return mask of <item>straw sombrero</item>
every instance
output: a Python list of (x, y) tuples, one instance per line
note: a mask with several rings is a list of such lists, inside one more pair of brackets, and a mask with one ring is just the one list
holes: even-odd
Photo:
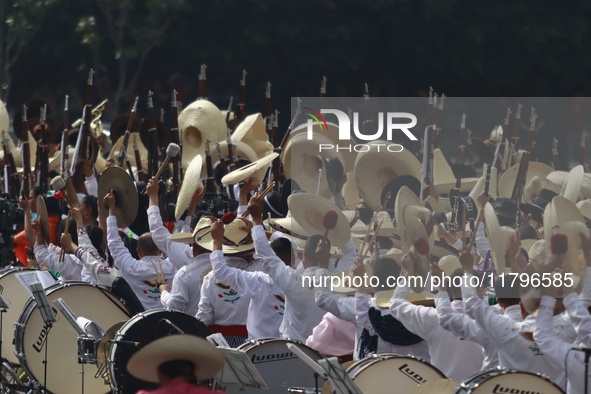
[(561, 233), (566, 235), (568, 239), (568, 247), (562, 268), (566, 271), (583, 278), (586, 268), (585, 260), (582, 256), (582, 249), (581, 234), (587, 238), (590, 236), (589, 230), (586, 226), (584, 217), (575, 204), (564, 197), (557, 196), (547, 206), (544, 212), (544, 237), (547, 250), (549, 253), (550, 244), (550, 240), (553, 234)]
[(158, 383), (158, 369), (161, 364), (171, 361), (178, 360), (184, 360), (191, 361), (195, 366), (195, 375), (198, 381), (202, 381), (211, 378), (224, 367), (225, 361), (222, 352), (213, 345), (199, 337), (188, 334), (178, 335), (179, 334), (163, 337), (155, 340), (146, 345), (132, 355), (127, 364), (127, 369), (130, 374), (136, 378), (145, 381), (153, 383)]
[[(402, 244), (401, 249), (404, 251), (413, 242), (406, 237), (406, 227), (408, 222), (412, 219), (417, 218), (421, 221), (423, 225), (429, 222), (432, 217), (431, 211), (429, 209), (422, 206), (417, 196), (407, 187), (403, 186), (396, 197), (394, 211), (395, 211), (396, 227), (400, 236)], [(430, 248), (434, 245), (435, 238), (434, 230), (428, 238)]]
[(512, 240), (516, 235), (515, 230), (509, 227), (501, 226), (500, 225), (493, 207), (490, 203), (487, 203), (484, 208), (485, 222), (491, 251), (493, 266), (498, 274), (505, 273), (506, 269), (505, 259), (505, 255)]
[[(322, 134), (314, 133), (312, 140), (308, 140), (306, 133), (302, 133), (293, 136), (288, 143), (282, 156), (282, 161), (284, 168), (286, 178), (295, 180), (302, 190), (312, 193), (316, 193), (319, 184), (319, 195), (329, 198), (333, 195), (330, 191), (324, 166), (324, 160), (336, 157), (342, 164), (343, 158), (341, 153), (332, 150), (319, 153), (319, 147), (323, 144), (332, 144), (331, 140)], [(319, 170), (322, 169), (319, 183)]]
[(222, 184), (233, 185), (245, 181), (252, 177), (255, 177), (255, 183), (260, 184), (263, 180), (271, 162), (280, 155), (277, 153), (272, 153), (247, 165), (231, 172), (224, 176), (221, 180)]
[[(424, 255), (422, 255), (417, 252), (408, 256), (413, 260), (414, 268), (414, 275), (422, 278), (422, 281), (412, 288), (415, 291), (420, 291), (424, 289), (418, 285), (427, 283), (428, 277), (430, 270), (431, 259), (430, 258), (430, 250)], [(402, 249), (408, 251), (412, 249), (411, 248), (413, 241), (417, 238), (421, 238), (428, 240), (427, 232), (422, 222), (417, 218), (411, 218), (406, 224), (404, 232), (406, 241), (406, 243), (402, 245), (407, 247)]]
[(233, 133), (231, 137), (233, 142), (240, 141), (251, 147), (256, 154), (258, 158), (261, 158), (273, 151), (273, 144), (269, 142), (268, 134), (267, 134), (262, 114), (258, 113), (246, 117), (238, 126)]
[[(449, 163), (440, 149), (433, 149), (433, 183), (438, 194), (443, 195), (447, 195), (451, 189), (455, 187), (456, 183), (456, 177)], [(462, 178), (460, 190), (462, 192), (467, 192), (473, 189), (480, 178), (470, 177), (468, 178)]]
[(328, 232), (328, 238), (333, 246), (343, 247), (351, 238), (351, 231), (349, 222), (343, 213), (335, 204), (320, 196), (309, 193), (298, 193), (288, 197), (288, 203), (289, 209), (294, 218), (307, 233), (311, 235), (318, 234), (324, 234), (325, 230), (322, 223), (325, 214), (329, 211), (335, 211), (338, 216), (336, 227)]
[[(375, 143), (369, 151), (358, 154), (355, 163), (355, 181), (360, 198), (366, 203), (368, 207), (374, 211), (380, 211), (382, 208), (382, 192), (389, 182), (401, 175), (409, 175), (417, 179), (421, 179), (421, 165), (417, 158), (408, 150), (405, 149), (399, 152), (389, 152), (377, 149)], [(375, 141), (379, 143), (383, 141)]]
[(581, 189), (584, 177), (584, 169), (582, 165), (578, 165), (569, 171), (566, 182), (563, 186), (560, 195), (572, 202), (575, 203), (577, 202)]
[(579, 210), (585, 218), (587, 220), (591, 220), (591, 199), (586, 199), (584, 200), (578, 201), (576, 205)]
[[(535, 176), (541, 181), (541, 187), (550, 189), (551, 185), (544, 181), (546, 179), (547, 175), (553, 172), (552, 167), (539, 162), (530, 162), (528, 168), (526, 177), (525, 188), (527, 189)], [(516, 164), (505, 171), (500, 178), (498, 186), (499, 188), (499, 197), (506, 198), (511, 198), (516, 179), (518, 174), (519, 164)], [(523, 202), (532, 203), (533, 199), (525, 193), (524, 194)]]
[[(483, 192), (485, 187), (486, 181), (486, 175), (488, 164), (484, 164), (483, 169), (483, 174), (469, 194), (469, 197), (476, 201), (478, 196)], [(497, 179), (498, 177), (497, 168), (492, 166), (490, 176), (489, 191), (489, 195), (495, 200), (498, 196), (498, 184)]]
[(4, 130), (4, 131), (8, 132), (10, 123), (10, 119), (6, 106), (4, 102), (0, 100), (0, 131)]
[(182, 155), (182, 164), (183, 168), (187, 168), (191, 160), (197, 155), (204, 155), (206, 140), (209, 139), (212, 147), (216, 143), (227, 139), (227, 127), (224, 115), (221, 112), (214, 104), (207, 100), (197, 100), (188, 105), (179, 115), (178, 120), (179, 129), (182, 130), (182, 144), (183, 148)]
[(446, 255), (441, 257), (438, 263), (439, 268), (443, 271), (446, 276), (451, 276), (457, 269), (461, 269), (462, 267), (458, 257), (455, 255)]
[(203, 185), (200, 180), (203, 158), (198, 154), (189, 164), (189, 165), (185, 171), (182, 184), (178, 194), (177, 203), (175, 209), (175, 216), (176, 220), (179, 220), (185, 210), (189, 207), (191, 200), (196, 192), (201, 189), (203, 189)]
[[(339, 138), (339, 126), (330, 122), (326, 122), (326, 127), (320, 127), (317, 123), (313, 122), (311, 127), (313, 135), (321, 135), (329, 140), (328, 143), (335, 145), (341, 144), (342, 142)], [(357, 153), (353, 150), (350, 152), (346, 150), (342, 150), (340, 153), (343, 159), (342, 162), (344, 166), (345, 172), (350, 172), (355, 169), (355, 165)], [(298, 135), (307, 135), (308, 127), (308, 123), (303, 123), (294, 128), (291, 133), (292, 138)]]

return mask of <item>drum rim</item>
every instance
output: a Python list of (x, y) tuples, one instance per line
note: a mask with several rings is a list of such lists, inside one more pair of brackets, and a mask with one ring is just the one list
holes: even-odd
[[(436, 367), (422, 359), (414, 356), (408, 355), (402, 355), (394, 353), (375, 353), (357, 361), (365, 361), (365, 363), (359, 365), (359, 370), (355, 371), (351, 370), (358, 364), (356, 363), (350, 366), (346, 371), (352, 380), (362, 372), (364, 371), (372, 365), (382, 361), (393, 359), (401, 358), (410, 359), (426, 365), (432, 368), (436, 372), (444, 379), (449, 379)], [(352, 372), (357, 372), (353, 376)]]
[[(495, 368), (486, 370), (479, 373), (460, 383), (458, 387), (461, 388), (473, 390), (476, 389), (490, 378), (500, 377), (501, 376), (511, 374), (518, 374), (531, 375), (535, 377), (543, 379), (546, 382), (552, 385), (560, 391), (560, 392), (565, 393), (564, 391), (547, 376), (543, 374), (527, 371), (518, 370), (509, 368), (503, 368), (499, 366)], [(467, 382), (483, 376), (487, 376), (487, 378), (479, 382), (472, 386), (469, 386)]]
[(244, 343), (237, 347), (236, 349), (246, 352), (255, 348), (260, 345), (263, 345), (268, 343), (279, 342), (285, 342), (303, 346), (310, 350), (316, 354), (320, 357), (322, 357), (320, 353), (314, 349), (308, 346), (300, 341), (292, 339), (282, 338), (264, 337), (266, 338), (249, 339)]
[(0, 279), (1, 279), (6, 276), (14, 273), (18, 271), (39, 271), (38, 269), (27, 267), (13, 267), (6, 270), (7, 271), (0, 274)]

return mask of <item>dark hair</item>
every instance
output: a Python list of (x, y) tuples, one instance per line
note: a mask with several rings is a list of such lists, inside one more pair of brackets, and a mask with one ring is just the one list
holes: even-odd
[(186, 360), (174, 360), (162, 363), (158, 368), (159, 371), (169, 379), (173, 379), (181, 377), (188, 383), (197, 384), (197, 379), (195, 375), (195, 366), (193, 362)]
[[(71, 237), (72, 241), (74, 244), (78, 244), (78, 238), (76, 229), (77, 229), (75, 220), (71, 218), (70, 222), (68, 232)], [(59, 224), (58, 227), (58, 236), (56, 240), (56, 244), (61, 245), (61, 236), (64, 232), (67, 219), (62, 219)]]
[(138, 247), (144, 255), (150, 255), (154, 256), (159, 254), (159, 248), (156, 246), (150, 233), (144, 233), (139, 237), (138, 242)]
[(86, 227), (87, 234), (92, 244), (97, 250), (101, 257), (105, 258), (105, 255), (103, 247), (103, 230), (97, 226), (92, 225)]
[(47, 209), (48, 216), (61, 216), (62, 212), (62, 210), (60, 204), (60, 200), (53, 198), (54, 197), (43, 196), (44, 201)]
[(379, 288), (386, 289), (396, 287), (394, 286), (388, 286), (388, 283), (395, 285), (395, 281), (389, 280), (388, 277), (396, 278), (400, 275), (401, 269), (399, 265), (394, 259), (388, 258), (381, 258), (374, 264), (373, 271), (373, 275), (379, 279)]
[(284, 237), (280, 237), (272, 241), (270, 244), (271, 247), (277, 256), (287, 265), (291, 265), (292, 260), (294, 256), (293, 255), (293, 249), (290, 240)]
[(200, 219), (204, 216), (215, 216), (209, 211), (204, 210), (200, 210), (196, 212), (195, 212), (193, 216), (191, 218), (190, 225), (190, 229), (194, 229), (198, 223)]
[(309, 260), (315, 261), (314, 258), (315, 254), (318, 244), (321, 240), (326, 240), (326, 243), (327, 241), (330, 248), (330, 240), (329, 240), (323, 236), (318, 234), (309, 237), (305, 244), (304, 251), (304, 256)]
[(134, 238), (129, 238), (124, 232), (120, 231), (119, 230), (119, 235), (123, 242), (126, 248), (127, 248), (134, 259), (139, 260), (139, 256), (137, 253), (138, 241)]
[(98, 213), (97, 197), (96, 197), (92, 195), (87, 195), (82, 199), (82, 203), (87, 207), (92, 209), (92, 213), (94, 218), (97, 219), (98, 217), (99, 211)]
[(359, 215), (359, 220), (360, 220), (365, 224), (369, 224), (373, 216), (373, 210), (367, 206), (368, 205), (363, 202), (361, 202), (357, 205), (356, 209)]

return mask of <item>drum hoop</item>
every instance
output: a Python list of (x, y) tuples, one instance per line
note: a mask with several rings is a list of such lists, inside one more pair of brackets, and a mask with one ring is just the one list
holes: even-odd
[(6, 271), (0, 274), (0, 280), (6, 276), (23, 271), (38, 271), (37, 269), (26, 267), (13, 267), (6, 270)]
[[(550, 384), (560, 390), (564, 392), (558, 385), (551, 381), (551, 379), (545, 375), (528, 371), (522, 371), (518, 370), (499, 367), (483, 371), (471, 377), (466, 381), (463, 382), (459, 385), (461, 388), (473, 390), (477, 388), (488, 380), (497, 377), (510, 374), (518, 374), (531, 375), (538, 378), (542, 378), (545, 382)], [(484, 380), (479, 381), (471, 386), (469, 382), (477, 379), (486, 376)]]
[[(375, 353), (359, 361), (369, 360), (364, 363), (365, 364), (360, 364), (358, 370), (354, 371), (352, 370), (356, 363), (347, 368), (347, 373), (350, 374), (351, 379), (355, 379), (359, 374), (369, 368), (369, 367), (382, 361), (401, 358), (413, 360), (425, 365), (431, 368), (443, 378), (447, 378), (438, 368), (420, 358), (409, 355), (403, 355), (392, 353)], [(355, 372), (355, 374), (351, 376), (350, 372)]]

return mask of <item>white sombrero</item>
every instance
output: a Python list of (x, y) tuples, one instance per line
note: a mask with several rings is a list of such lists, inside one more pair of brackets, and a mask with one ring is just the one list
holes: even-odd
[(261, 183), (272, 161), (280, 155), (277, 153), (272, 153), (247, 165), (229, 173), (222, 178), (222, 183), (229, 185), (237, 184), (237, 183), (248, 180), (249, 178), (254, 177), (257, 184)]
[(206, 140), (209, 139), (212, 147), (216, 143), (225, 140), (227, 136), (227, 127), (224, 115), (214, 104), (207, 100), (197, 100), (190, 104), (179, 114), (178, 121), (179, 130), (182, 130), (182, 164), (183, 168), (187, 168), (191, 160), (197, 155), (204, 155)]
[[(430, 258), (431, 254), (429, 249), (426, 254), (422, 255), (417, 252), (409, 255), (414, 264), (414, 275), (423, 279), (412, 288), (415, 291), (421, 291), (424, 289), (420, 285), (424, 285), (427, 281), (431, 266), (431, 260)], [(413, 241), (417, 238), (422, 238), (428, 241), (427, 231), (420, 219), (416, 218), (411, 218), (407, 221), (404, 232), (406, 241), (406, 245), (403, 241), (403, 250), (410, 251)]]
[[(542, 188), (546, 188), (552, 190), (552, 185), (551, 185), (544, 181), (547, 175), (554, 171), (549, 165), (537, 162), (530, 162), (528, 168), (525, 185), (526, 190), (535, 176), (542, 182)], [(499, 181), (499, 197), (506, 198), (511, 198), (516, 179), (518, 174), (519, 164), (516, 164), (505, 171)], [(531, 204), (533, 201), (529, 195), (524, 194), (523, 202)]]
[(183, 180), (178, 195), (175, 211), (175, 217), (178, 221), (187, 208), (188, 208), (193, 197), (198, 190), (203, 189), (203, 185), (200, 179), (202, 167), (202, 158), (199, 154), (190, 162), (184, 173)]
[[(323, 125), (322, 127), (313, 121), (312, 126), (312, 131), (314, 135), (321, 135), (329, 140), (329, 142), (335, 145), (342, 144), (342, 142), (339, 138), (339, 128), (336, 124), (329, 122), (326, 123), (327, 128)], [(354, 170), (357, 153), (353, 149), (351, 152), (344, 150), (340, 152), (343, 158), (342, 162), (345, 172), (350, 172)], [(308, 123), (303, 123), (294, 128), (291, 133), (292, 138), (297, 135), (303, 134), (307, 136), (308, 127)]]
[(349, 222), (343, 213), (335, 204), (320, 196), (309, 193), (298, 193), (291, 195), (288, 199), (288, 203), (289, 209), (294, 218), (307, 233), (311, 235), (318, 234), (324, 234), (325, 230), (322, 223), (325, 214), (329, 211), (335, 211), (338, 216), (336, 227), (328, 232), (328, 237), (332, 245), (340, 247), (344, 246), (351, 238), (351, 231)]
[[(456, 184), (456, 177), (450, 165), (440, 149), (433, 149), (433, 183), (438, 194), (443, 195), (448, 195), (450, 190), (454, 188)], [(461, 192), (467, 192), (473, 189), (480, 178), (469, 178), (462, 178), (460, 189)]]
[(586, 199), (584, 200), (578, 201), (576, 205), (579, 210), (582, 214), (587, 220), (591, 220), (591, 199)]
[(191, 361), (195, 366), (195, 375), (198, 381), (202, 381), (210, 378), (224, 367), (225, 361), (221, 351), (205, 340), (199, 337), (188, 334), (180, 335), (177, 334), (164, 337), (155, 340), (149, 343), (132, 355), (127, 364), (127, 369), (130, 374), (136, 378), (145, 381), (153, 383), (158, 383), (158, 369), (161, 364), (171, 361), (178, 360), (182, 360)]
[(446, 276), (451, 276), (457, 269), (461, 269), (462, 267), (458, 257), (455, 255), (446, 255), (441, 257), (438, 263), (439, 268), (443, 271)]
[[(405, 149), (399, 152), (388, 152), (382, 149), (378, 152), (377, 144), (374, 144), (368, 152), (359, 153), (355, 162), (355, 181), (360, 198), (362, 198), (369, 208), (375, 211), (380, 211), (382, 207), (381, 195), (383, 190), (390, 181), (396, 177), (402, 175), (410, 175), (421, 180), (421, 165), (417, 158), (408, 150)], [(375, 141), (378, 143), (387, 144), (383, 141)]]
[(589, 229), (586, 226), (584, 217), (575, 204), (564, 197), (556, 196), (546, 207), (544, 213), (544, 236), (547, 253), (550, 249), (550, 240), (553, 234), (561, 233), (566, 235), (568, 240), (568, 246), (567, 251), (562, 268), (567, 272), (570, 272), (580, 277), (584, 276), (586, 266), (584, 258), (582, 256), (582, 245), (581, 236), (590, 237)]
[[(423, 225), (427, 224), (433, 218), (430, 210), (422, 206), (417, 196), (407, 187), (403, 186), (396, 197), (395, 204), (395, 211), (396, 227), (402, 243), (401, 249), (406, 252), (408, 245), (412, 244), (412, 241), (406, 238), (406, 226), (410, 220), (417, 218), (421, 221)], [(435, 241), (435, 233), (434, 230), (427, 239), (429, 242), (429, 246), (432, 247)]]
[(319, 149), (322, 144), (333, 144), (328, 137), (314, 132), (312, 140), (308, 140), (306, 133), (300, 133), (292, 137), (288, 143), (282, 156), (282, 161), (285, 173), (287, 179), (293, 179), (301, 188), (301, 189), (310, 193), (316, 193), (318, 186), (319, 170), (322, 169), (320, 180), (319, 194), (324, 197), (328, 198), (332, 196), (328, 184), (326, 171), (323, 161), (327, 158), (336, 158), (343, 164), (343, 159), (342, 154), (333, 150), (323, 151), (321, 156)]
[(258, 158), (261, 158), (273, 151), (273, 144), (269, 142), (268, 134), (267, 134), (262, 114), (258, 113), (246, 117), (238, 126), (232, 135), (231, 138), (233, 142), (240, 141), (252, 148), (252, 150), (256, 153)]
[(509, 246), (516, 235), (516, 230), (505, 226), (500, 226), (499, 222), (493, 207), (490, 203), (486, 203), (484, 211), (486, 228), (489, 241), (492, 258), (493, 266), (498, 274), (504, 273), (510, 268), (506, 268), (505, 259), (505, 255)]

